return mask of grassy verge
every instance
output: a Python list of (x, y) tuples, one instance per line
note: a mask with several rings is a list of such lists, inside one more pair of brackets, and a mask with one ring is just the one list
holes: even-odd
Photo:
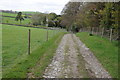
[[(46, 35), (47, 37), (47, 30), (43, 29), (30, 28), (18, 26), (4, 25), (2, 25), (2, 53), (3, 57), (2, 55), (3, 59), (3, 72), (6, 72), (8, 69), (9, 68), (12, 66), (13, 66), (13, 64), (17, 63), (19, 59), (19, 57), (24, 56), (26, 53), (27, 55), (28, 47), (28, 29), (31, 29), (31, 52), (39, 46), (46, 42), (47, 38)], [(49, 39), (53, 37), (55, 35), (59, 33), (58, 31), (53, 30), (49, 30), (48, 33), (49, 33), (48, 37)]]
[[(54, 55), (58, 46), (58, 44), (61, 40), (61, 39), (64, 34), (63, 32), (61, 35), (58, 36), (60, 37), (56, 36), (52, 39), (51, 38), (51, 42), (50, 40), (48, 44), (44, 44), (46, 45), (41, 47), (42, 48), (41, 51), (42, 56), (40, 58), (38, 62), (37, 60), (37, 62), (33, 68), (28, 71), (32, 72), (34, 75), (34, 76), (38, 77), (42, 77), (43, 73), (45, 69), (48, 65), (49, 63), (50, 65), (50, 61), (51, 62)], [(37, 49), (35, 53), (40, 53), (39, 50), (41, 49), (38, 49), (38, 51)]]
[(80, 36), (80, 40), (85, 43), (88, 48), (90, 48), (90, 49), (98, 59), (104, 67), (110, 74), (113, 78), (118, 78), (118, 42), (116, 41), (111, 42), (107, 39), (106, 38), (102, 38), (99, 36), (93, 35), (95, 36), (89, 36), (89, 34), (85, 32), (81, 32), (76, 34), (79, 38)]
[[(20, 59), (19, 63), (18, 63), (15, 65), (4, 74), (3, 73), (3, 78), (25, 78), (27, 77), (27, 73), (30, 72), (31, 72), (30, 69), (33, 68), (34, 70), (31, 71), (34, 72), (37, 76), (38, 74), (38, 76), (43, 75), (41, 74), (45, 71), (44, 70), (49, 63), (51, 58), (52, 58), (57, 47), (59, 42), (60, 42), (61, 39), (64, 34), (65, 33), (60, 33), (56, 35), (55, 36), (45, 43), (44, 43), (38, 48), (31, 53), (31, 55), (25, 55), (20, 57), (19, 59)], [(38, 62), (39, 61), (42, 65), (39, 65)], [(41, 60), (42, 59), (44, 60)]]
[[(3, 77), (4, 75), (9, 76), (5, 74), (9, 73), (9, 71), (11, 71), (15, 65), (19, 63), (20, 65), (21, 63), (21, 61), (25, 59), (26, 59), (28, 50), (28, 29), (31, 29), (31, 52), (32, 52), (37, 49), (37, 48), (45, 43), (46, 43), (47, 37), (46, 38), (47, 34), (47, 30), (45, 29), (30, 28), (26, 27), (17, 26), (7, 25), (2, 25), (2, 67)], [(63, 33), (57, 30), (48, 30), (48, 38), (49, 40), (52, 39), (52, 38), (60, 33)], [(13, 73), (14, 75), (14, 70)]]

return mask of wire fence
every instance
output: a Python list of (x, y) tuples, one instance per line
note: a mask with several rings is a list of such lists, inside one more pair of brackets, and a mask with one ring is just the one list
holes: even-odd
[[(2, 34), (2, 51), (3, 57), (2, 55), (3, 59), (3, 65), (4, 69), (6, 66), (6, 68), (15, 63), (15, 61), (18, 61), (20, 57), (24, 57), (24, 56), (29, 54), (27, 53), (33, 53), (31, 52), (37, 49), (37, 48), (51, 39), (55, 36), (56, 36), (60, 33), (65, 32), (65, 30), (61, 29), (54, 30), (53, 28), (53, 30), (47, 29), (31, 28), (30, 29), (25, 27), (19, 27), (8, 25), (3, 25)], [(29, 32), (30, 30), (30, 34)], [(30, 43), (29, 41), (30, 39)]]
[(86, 27), (84, 28), (80, 28), (80, 32), (88, 32), (95, 35), (99, 35), (99, 36), (107, 38), (111, 41), (114, 40), (118, 40), (119, 39), (118, 30), (110, 28), (111, 29), (106, 28), (94, 27)]

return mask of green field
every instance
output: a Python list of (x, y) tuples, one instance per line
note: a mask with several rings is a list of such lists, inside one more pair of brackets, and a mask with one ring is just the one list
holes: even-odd
[(80, 36), (80, 40), (85, 43), (88, 48), (90, 48), (90, 49), (98, 59), (104, 67), (111, 75), (113, 78), (118, 78), (118, 42), (116, 41), (111, 42), (107, 39), (106, 38), (102, 38), (99, 36), (93, 35), (95, 36), (89, 36), (89, 34), (85, 32), (81, 32), (76, 34), (79, 38)]
[(5, 16), (9, 16), (16, 17), (17, 15), (17, 13), (10, 13), (0, 12), (1, 15)]
[[(24, 18), (25, 19), (21, 21), (21, 24), (20, 21), (15, 21), (15, 17), (17, 16), (17, 12), (16, 14), (14, 13), (10, 13), (0, 12), (0, 15), (4, 15), (1, 17), (0, 18), (1, 18), (0, 21), (0, 22), (5, 23), (13, 24), (22, 25), (31, 25), (32, 24), (31, 19), (32, 18)], [(33, 14), (37, 12), (23, 12), (23, 16), (22, 14), (23, 18), (25, 15), (29, 16), (27, 17), (33, 17), (31, 16)], [(38, 25), (40, 27), (44, 27), (46, 26)], [(11, 16), (9, 17), (3, 17), (5, 16)], [(32, 14), (30, 15), (28, 15), (26, 14)]]
[[(17, 13), (10, 13), (0, 12), (1, 15), (3, 15), (2, 19), (2, 23), (7, 23), (14, 24), (18, 24), (19, 26), (19, 24), (23, 25), (27, 25), (31, 24), (31, 19), (29, 18), (24, 18), (24, 19), (20, 24), (20, 21), (15, 21), (15, 17), (17, 16)], [(3, 17), (5, 16), (12, 16), (10, 17)], [(24, 14), (21, 16), (26, 16)], [(28, 15), (29, 17), (31, 16), (29, 15)]]
[(20, 23), (19, 21), (15, 21), (15, 18), (5, 17), (3, 17), (2, 20), (3, 23), (8, 23), (15, 24), (28, 25), (30, 25), (28, 24), (32, 21), (29, 19), (23, 19), (25, 20)]
[[(45, 52), (45, 51), (49, 51), (50, 52), (46, 55), (52, 54), (56, 47), (55, 45), (59, 44), (58, 43), (54, 43), (57, 39), (58, 42), (61, 38), (61, 36), (58, 41), (57, 38), (62, 35), (64, 35), (62, 34), (64, 33), (59, 30), (48, 30), (48, 35), (49, 39), (50, 40), (46, 41), (47, 39), (47, 35), (46, 37), (47, 30), (43, 29), (31, 28), (29, 28), (18, 26), (2, 25), (2, 51), (3, 65), (2, 63), (3, 69), (3, 77), (8, 77), (6, 78), (12, 77), (10, 78), (17, 77), (19, 78), (26, 77), (26, 74), (28, 70), (28, 68), (35, 66), (36, 61), (39, 60), (40, 56), (41, 58)], [(27, 53), (28, 51), (28, 29), (31, 29), (31, 53), (30, 57)], [(50, 58), (48, 55), (48, 59)], [(51, 49), (51, 51), (48, 50)], [(50, 55), (51, 57), (53, 56), (51, 55)], [(44, 65), (43, 65), (44, 67), (46, 66)], [(11, 73), (12, 70), (12, 75)], [(49, 47), (50, 46), (52, 47)]]
[[(7, 16), (16, 17), (17, 15), (17, 13), (10, 13), (0, 12), (0, 15)], [(32, 14), (31, 15), (35, 13), (37, 12), (22, 12), (24, 17), (25, 13), (26, 15), (28, 14)], [(29, 15), (29, 16), (30, 16), (30, 15)]]
[[(2, 27), (1, 27), (0, 28), (0, 78), (2, 78), (2, 35), (1, 37), (2, 33)], [(3, 26), (2, 25), (1, 23), (0, 26)]]

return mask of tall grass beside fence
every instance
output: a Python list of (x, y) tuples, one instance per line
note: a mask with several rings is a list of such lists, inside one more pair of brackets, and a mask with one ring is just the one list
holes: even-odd
[[(30, 45), (31, 51), (31, 55), (33, 55), (32, 52), (38, 48), (40, 46), (47, 42), (46, 40), (47, 38), (46, 39), (47, 33), (46, 35), (47, 30), (46, 29), (30, 28), (24, 27), (18, 26), (6, 25), (2, 25), (2, 48), (3, 46), (2, 51), (3, 65), (2, 63), (3, 71), (3, 75), (5, 74), (12, 69), (12, 67), (16, 65), (17, 64), (28, 55), (28, 30), (30, 29), (31, 31), (31, 47)], [(63, 33), (62, 30), (48, 30), (48, 41), (54, 37), (55, 36), (59, 34), (59, 33)]]

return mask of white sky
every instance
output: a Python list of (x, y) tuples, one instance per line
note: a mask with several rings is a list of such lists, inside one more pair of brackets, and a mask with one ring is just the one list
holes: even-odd
[(60, 14), (62, 10), (65, 5), (65, 3), (66, 5), (69, 0), (0, 0), (0, 10), (6, 10), (21, 11), (33, 11), (46, 12), (50, 12), (48, 13), (53, 12), (54, 12), (58, 14)]

